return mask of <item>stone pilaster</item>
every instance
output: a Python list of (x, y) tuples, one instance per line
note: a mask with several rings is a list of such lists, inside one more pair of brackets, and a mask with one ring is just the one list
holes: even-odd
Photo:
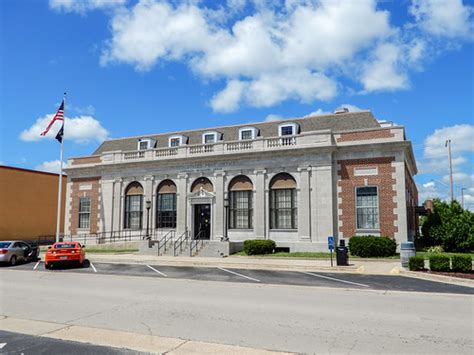
[(265, 203), (267, 191), (266, 184), (266, 170), (264, 169), (254, 170), (255, 178), (255, 184), (254, 188), (255, 192), (254, 213), (254, 217), (253, 221), (255, 237), (257, 239), (265, 239), (267, 228), (267, 223), (268, 223), (266, 203)]
[(328, 236), (334, 235), (333, 204), (332, 165), (313, 167), (312, 183), (313, 189), (312, 201), (317, 202), (311, 205), (311, 212), (314, 220), (313, 224), (314, 228), (312, 242), (325, 242)]
[(178, 174), (177, 187), (177, 217), (176, 236), (180, 236), (187, 228), (187, 204), (188, 182), (188, 175), (185, 173)]
[[(146, 230), (147, 226), (148, 218), (150, 219), (149, 225), (150, 231), (149, 229), (150, 236), (153, 229), (152, 218), (154, 212), (153, 193), (153, 183), (154, 177), (152, 176), (145, 176), (144, 179), (144, 188), (143, 211), (143, 230), (147, 231)], [(146, 207), (146, 201), (150, 201), (151, 203), (151, 207), (149, 213), (149, 217), (148, 215)]]
[(304, 167), (298, 168), (299, 176), (299, 186), (297, 187), (298, 215), (298, 234), (300, 241), (311, 241), (311, 211), (310, 190), (311, 192), (310, 183), (310, 177), (311, 167)]
[(123, 178), (115, 178), (113, 189), (113, 205), (112, 203), (113, 208), (112, 215), (113, 216), (112, 221), (112, 231), (119, 231), (123, 229), (122, 216), (122, 208), (123, 204), (122, 199), (122, 190)]
[(113, 219), (113, 204), (114, 184), (114, 180), (111, 179), (107, 180), (102, 179), (101, 182), (101, 196), (100, 203), (102, 203), (102, 208), (100, 208), (100, 216), (99, 223), (100, 227), (99, 232), (109, 231), (113, 229), (112, 223)]
[(213, 219), (211, 219), (214, 223), (212, 237), (212, 239), (216, 240), (220, 240), (224, 236), (225, 216), (224, 206), (225, 188), (224, 179), (225, 175), (225, 171), (217, 171), (214, 173), (215, 179), (215, 189), (214, 187), (215, 195), (215, 203), (212, 210), (211, 211), (214, 215)]

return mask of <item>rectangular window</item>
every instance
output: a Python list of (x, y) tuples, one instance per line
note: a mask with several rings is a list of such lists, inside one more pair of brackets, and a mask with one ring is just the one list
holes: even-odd
[(176, 228), (176, 193), (159, 193), (157, 200), (157, 209), (156, 228)]
[(148, 146), (149, 142), (147, 141), (140, 141), (139, 144), (139, 150), (147, 150), (148, 148)]
[(252, 229), (253, 225), (252, 191), (231, 191), (229, 194), (229, 229)]
[(270, 195), (270, 229), (297, 229), (297, 200), (296, 189), (272, 189)]
[(204, 139), (204, 143), (207, 144), (214, 143), (215, 141), (215, 134), (205, 134)]
[(242, 130), (241, 133), (241, 140), (244, 140), (253, 139), (253, 134), (252, 130)]
[(90, 198), (88, 197), (81, 197), (79, 203), (79, 213), (78, 228), (83, 229), (89, 229), (90, 227), (90, 209), (91, 211)]
[(282, 126), (281, 129), (281, 136), (291, 135), (295, 134), (293, 132), (293, 126)]
[(125, 203), (125, 229), (141, 229), (142, 225), (143, 199), (143, 195), (127, 195)]
[(379, 217), (378, 200), (378, 196), (377, 187), (373, 186), (371, 187), (360, 187), (356, 189), (356, 200), (357, 222), (357, 229), (366, 229), (370, 230), (379, 229)]
[(171, 138), (170, 141), (170, 147), (175, 147), (180, 146), (180, 138)]

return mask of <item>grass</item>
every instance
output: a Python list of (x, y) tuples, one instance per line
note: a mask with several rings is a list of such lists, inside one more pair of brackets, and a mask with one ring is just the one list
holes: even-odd
[[(319, 259), (330, 259), (330, 252), (289, 252), (291, 253), (283, 252), (276, 252), (278, 253), (259, 255), (253, 255), (256, 257), (271, 257), (294, 258), (298, 258)], [(373, 258), (369, 259), (399, 259), (400, 257), (398, 253), (397, 255), (389, 257)], [(239, 256), (248, 256), (244, 251), (240, 251), (232, 255)], [(349, 258), (361, 259), (360, 257), (351, 255), (349, 253)], [(335, 252), (333, 254), (334, 259), (336, 257)]]
[[(445, 255), (450, 256), (450, 257), (454, 255), (470, 255), (473, 260), (474, 260), (474, 253), (470, 252), (471, 253), (456, 253), (444, 252), (441, 254)], [(427, 252), (423, 251), (417, 251), (416, 254), (417, 256), (421, 256), (425, 259), (427, 260), (432, 253)]]

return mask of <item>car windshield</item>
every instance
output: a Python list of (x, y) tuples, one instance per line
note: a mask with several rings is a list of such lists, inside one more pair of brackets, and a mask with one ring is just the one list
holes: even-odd
[(8, 247), (12, 244), (9, 242), (0, 242), (0, 248), (10, 248)]
[(78, 246), (74, 243), (70, 243), (66, 244), (56, 244), (55, 247), (57, 249), (74, 248), (75, 248)]

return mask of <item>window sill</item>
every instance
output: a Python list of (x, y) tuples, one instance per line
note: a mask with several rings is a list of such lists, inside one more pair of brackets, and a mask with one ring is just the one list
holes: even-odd
[(281, 232), (296, 232), (299, 230), (296, 228), (294, 229), (270, 229), (270, 231)]
[(234, 229), (229, 228), (228, 231), (231, 232), (252, 232), (253, 230), (253, 228), (232, 228)]
[(356, 236), (368, 235), (381, 236), (381, 232), (380, 229), (357, 229), (355, 235), (356, 233)]

